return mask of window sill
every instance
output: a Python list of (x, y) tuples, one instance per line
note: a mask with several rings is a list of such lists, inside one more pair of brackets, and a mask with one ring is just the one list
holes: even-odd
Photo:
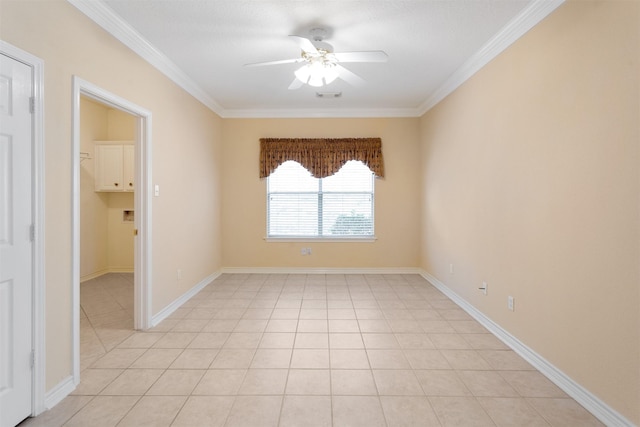
[(294, 242), (333, 243), (372, 243), (378, 240), (376, 236), (371, 236), (369, 237), (346, 237), (344, 238), (328, 237), (266, 237), (263, 239), (267, 242), (277, 242), (281, 243)]

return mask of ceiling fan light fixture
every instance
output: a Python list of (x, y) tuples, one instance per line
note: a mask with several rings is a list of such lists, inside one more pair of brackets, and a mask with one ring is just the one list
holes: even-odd
[(300, 81), (305, 84), (307, 84), (311, 75), (311, 71), (309, 65), (310, 64), (306, 64), (304, 65), (294, 72), (295, 77)]

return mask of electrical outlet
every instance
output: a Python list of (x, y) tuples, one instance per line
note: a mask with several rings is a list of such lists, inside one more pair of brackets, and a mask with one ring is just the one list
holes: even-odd
[(308, 247), (307, 250), (307, 255), (311, 255), (312, 253), (312, 251), (310, 247)]
[(512, 296), (508, 296), (508, 308), (510, 311), (514, 311), (514, 297)]
[(307, 255), (307, 248), (302, 248), (300, 252), (302, 256), (303, 256)]
[(484, 295), (487, 295), (488, 291), (488, 286), (487, 282), (482, 281), (482, 287), (479, 288), (479, 290), (481, 290)]

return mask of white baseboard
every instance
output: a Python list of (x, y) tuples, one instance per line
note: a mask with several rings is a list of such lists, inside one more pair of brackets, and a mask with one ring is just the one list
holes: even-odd
[(231, 274), (421, 274), (422, 270), (414, 267), (399, 267), (377, 268), (337, 268), (283, 267), (226, 267), (222, 269), (222, 273)]
[(508, 332), (502, 328), (432, 275), (425, 271), (421, 271), (421, 275), (435, 287), (447, 296), (476, 320), (555, 384), (607, 426), (626, 427), (634, 427), (634, 424), (579, 384)]
[(76, 385), (74, 382), (73, 376), (71, 375), (59, 383), (50, 390), (45, 394), (45, 400), (44, 405), (47, 410), (52, 408), (55, 406), (76, 389)]
[(175, 300), (164, 308), (158, 313), (152, 316), (151, 323), (151, 327), (156, 326), (170, 315), (177, 309), (181, 307), (183, 304), (218, 277), (221, 275), (221, 272), (215, 272), (208, 276), (198, 283), (188, 291)]

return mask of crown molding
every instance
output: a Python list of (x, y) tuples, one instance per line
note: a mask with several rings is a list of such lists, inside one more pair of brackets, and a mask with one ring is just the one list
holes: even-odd
[(72, 5), (78, 9), (102, 28), (136, 53), (171, 80), (218, 115), (223, 115), (224, 109), (209, 95), (165, 55), (158, 50), (139, 33), (123, 20), (101, 1), (89, 0), (66, 0)]
[(338, 108), (334, 109), (327, 108), (321, 109), (316, 108), (312, 109), (299, 108), (299, 109), (245, 109), (225, 110), (223, 118), (375, 118), (397, 118), (418, 117), (422, 116), (418, 109), (411, 108), (391, 108), (369, 109), (342, 109)]
[(517, 16), (460, 67), (417, 108), (345, 109), (225, 109), (188, 76), (174, 63), (150, 43), (102, 2), (93, 0), (66, 0), (109, 33), (128, 47), (219, 116), (223, 118), (324, 118), (419, 117), (423, 115), (456, 89), (483, 67), (562, 4), (566, 0), (534, 0)]
[(486, 43), (446, 80), (439, 88), (434, 91), (418, 109), (420, 116), (427, 112), (460, 86), (502, 52), (560, 6), (566, 0), (535, 0), (513, 19), (500, 31)]

